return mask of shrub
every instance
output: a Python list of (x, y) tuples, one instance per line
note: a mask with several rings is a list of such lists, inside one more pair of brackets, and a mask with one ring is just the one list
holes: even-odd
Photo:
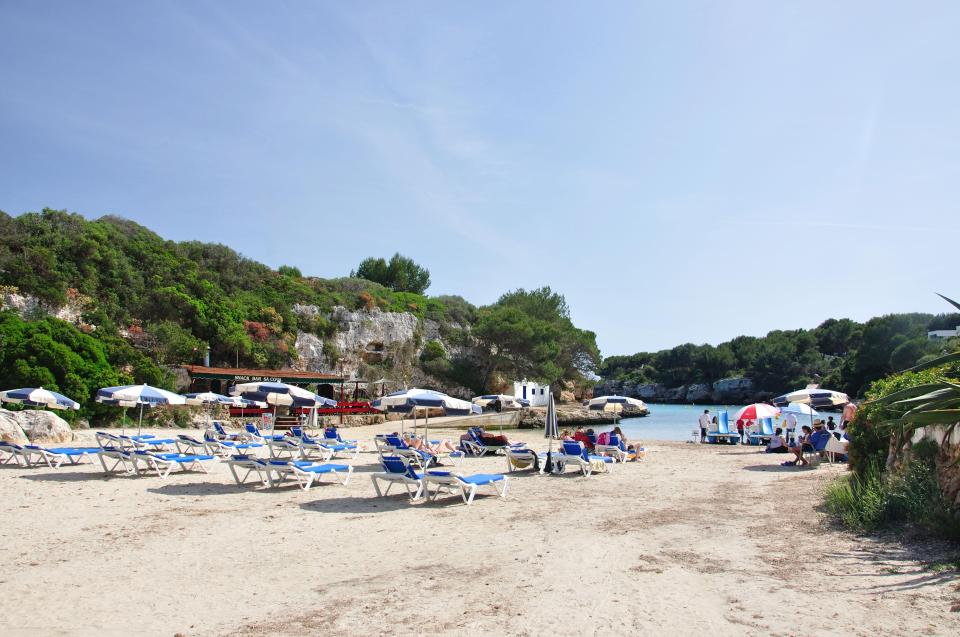
[(436, 340), (432, 340), (427, 342), (421, 354), (420, 359), (423, 363), (446, 358), (447, 354), (442, 344)]

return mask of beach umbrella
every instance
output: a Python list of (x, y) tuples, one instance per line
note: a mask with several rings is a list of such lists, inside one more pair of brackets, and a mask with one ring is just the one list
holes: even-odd
[[(201, 393), (192, 393), (183, 395), (187, 405), (203, 406), (218, 405), (228, 405), (232, 403), (232, 398), (212, 392), (203, 392)], [(207, 426), (209, 427), (210, 419), (210, 411), (206, 410), (207, 420)]]
[(269, 406), (266, 402), (247, 399), (240, 396), (230, 396), (228, 405), (232, 407), (239, 407), (241, 411), (241, 417), (243, 417), (243, 410), (251, 408), (265, 409)]
[(773, 418), (780, 414), (780, 409), (774, 406), (762, 403), (755, 403), (742, 408), (738, 411), (734, 418), (735, 421), (742, 420), (753, 420), (758, 421), (764, 418)]
[(500, 421), (500, 434), (503, 435), (503, 422), (502, 411), (518, 411), (529, 405), (529, 401), (521, 400), (511, 396), (500, 394), (479, 396), (472, 399), (472, 403), (482, 408), (492, 408), (501, 414)]
[(417, 411), (424, 411), (426, 418), (424, 438), (427, 439), (429, 424), (429, 409), (440, 409), (444, 415), (468, 415), (482, 412), (482, 408), (470, 402), (452, 397), (437, 391), (415, 388), (394, 392), (372, 402), (371, 407), (378, 410), (391, 413), (412, 414), (416, 417)]
[(239, 396), (245, 399), (267, 403), (274, 406), (274, 421), (278, 406), (297, 407), (336, 406), (336, 402), (317, 395), (303, 388), (279, 382), (253, 382), (235, 385), (229, 389), (230, 396)]
[(836, 391), (814, 387), (808, 387), (808, 388), (788, 393), (774, 398), (772, 402), (776, 405), (781, 406), (791, 403), (800, 403), (809, 405), (818, 408), (822, 408), (837, 407), (845, 405), (850, 402), (849, 396), (844, 393)]
[(793, 414), (796, 416), (801, 416), (808, 417), (812, 426), (814, 419), (820, 416), (819, 412), (809, 405), (804, 403), (793, 402), (780, 409), (781, 414)]
[(596, 410), (614, 413), (615, 417), (621, 413), (625, 407), (635, 407), (646, 410), (647, 406), (642, 400), (616, 395), (609, 395), (592, 398), (587, 405), (590, 410)]
[(552, 450), (552, 444), (553, 440), (559, 437), (558, 425), (556, 412), (555, 401), (552, 392), (549, 393), (545, 423), (544, 435), (549, 441), (547, 458), (544, 470), (549, 476), (553, 469)]
[(0, 392), (0, 401), (17, 404), (61, 410), (69, 409), (77, 410), (81, 407), (77, 402), (61, 394), (41, 388), (26, 388), (14, 389)]
[(138, 425), (138, 436), (142, 428), (143, 407), (147, 406), (166, 405), (182, 405), (186, 403), (186, 399), (178, 394), (145, 384), (140, 385), (118, 386), (99, 389), (96, 398), (97, 402), (125, 407), (140, 406), (140, 411)]

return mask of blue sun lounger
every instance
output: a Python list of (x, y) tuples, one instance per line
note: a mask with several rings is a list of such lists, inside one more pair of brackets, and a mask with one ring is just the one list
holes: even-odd
[(204, 441), (208, 446), (209, 452), (213, 453), (220, 456), (225, 456), (233, 454), (248, 454), (252, 451), (263, 447), (263, 443), (253, 442), (244, 442), (237, 440), (218, 439), (208, 432), (204, 437)]
[(141, 461), (147, 466), (147, 470), (154, 469), (160, 478), (167, 478), (174, 468), (179, 468), (183, 471), (198, 469), (205, 473), (210, 473), (204, 463), (215, 460), (215, 456), (207, 454), (162, 453), (145, 450), (135, 450), (132, 455), (133, 463), (136, 468)]
[[(478, 488), (485, 486), (491, 486), (493, 490), (500, 498), (504, 498), (507, 494), (509, 484), (506, 476), (502, 474), (482, 474), (464, 475), (456, 473), (429, 471), (423, 475), (422, 480), (428, 501), (433, 501), (443, 492), (460, 495), (466, 505), (472, 504)], [(436, 490), (431, 493), (430, 484), (436, 485)]]
[(311, 437), (300, 427), (291, 427), (291, 433), (294, 438), (298, 440), (301, 448), (303, 457), (308, 458), (314, 454), (318, 454), (324, 461), (328, 461), (341, 453), (352, 454), (351, 459), (355, 460), (358, 457), (360, 450), (358, 445), (354, 443), (345, 443), (335, 442), (329, 439), (318, 440)]
[(7, 454), (0, 464), (5, 464), (12, 463), (21, 466), (29, 467), (32, 463), (33, 452), (27, 449), (23, 446), (12, 442), (4, 441), (0, 441), (0, 452)]
[(285, 436), (282, 434), (264, 434), (252, 423), (247, 423), (245, 426), (245, 433), (256, 442), (265, 443), (269, 440), (282, 440)]
[[(304, 460), (293, 460), (263, 459), (247, 455), (236, 455), (224, 460), (238, 485), (244, 485), (252, 474), (256, 474), (264, 486), (272, 487), (281, 484), (286, 478), (293, 476), (297, 481), (301, 489), (307, 490), (323, 475), (330, 474), (344, 485), (348, 483), (354, 467), (346, 464), (320, 463)], [(246, 469), (246, 473), (241, 477), (238, 471)]]
[[(125, 475), (138, 475), (138, 470), (137, 465), (134, 459), (134, 451), (123, 448), (119, 446), (103, 445), (98, 452), (98, 456), (104, 470), (105, 474), (109, 475), (113, 473), (121, 473), (120, 468)], [(108, 461), (113, 463), (108, 467)]]
[[(371, 480), (378, 497), (383, 497), (389, 494), (390, 487), (398, 483), (404, 485), (411, 500), (418, 500), (424, 492), (423, 472), (415, 470), (408, 456), (396, 455), (382, 455), (380, 460), (383, 471), (371, 474)], [(386, 490), (381, 491), (379, 482), (387, 482)], [(439, 472), (445, 474), (448, 472)]]
[[(507, 447), (507, 445), (490, 445), (484, 442), (481, 430), (476, 427), (472, 427), (467, 430), (470, 440), (461, 440), (461, 449), (466, 453), (473, 456), (483, 456), (488, 453), (495, 454), (499, 451)], [(520, 444), (512, 446), (521, 447), (524, 445)]]
[(78, 465), (85, 459), (89, 459), (93, 464), (93, 458), (98, 455), (100, 447), (65, 447), (61, 448), (49, 447), (45, 447), (37, 445), (27, 445), (26, 448), (29, 452), (40, 456), (43, 461), (51, 468), (60, 468), (65, 461), (70, 465)]
[(216, 435), (221, 437), (221, 439), (226, 440), (236, 441), (242, 436), (242, 432), (227, 432), (220, 421), (213, 421), (211, 424)]
[(590, 476), (595, 470), (609, 473), (614, 461), (613, 457), (598, 455), (593, 455), (588, 452), (581, 442), (566, 440), (562, 444), (562, 454), (559, 458), (558, 471), (565, 471), (566, 467), (571, 465), (579, 467), (584, 476)]
[(436, 462), (436, 457), (428, 452), (416, 449), (410, 446), (398, 436), (389, 434), (384, 437), (387, 448), (392, 454), (402, 456), (415, 464), (418, 468), (423, 469)]
[(627, 461), (628, 457), (628, 453), (625, 444), (620, 437), (614, 433), (609, 433), (609, 442), (606, 444), (596, 444), (593, 451), (598, 455), (608, 455), (616, 461), (623, 463)]

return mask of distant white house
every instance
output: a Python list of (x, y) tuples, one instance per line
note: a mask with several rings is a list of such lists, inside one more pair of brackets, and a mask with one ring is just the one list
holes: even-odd
[(548, 398), (550, 390), (548, 385), (542, 385), (535, 382), (524, 379), (523, 381), (514, 381), (514, 396), (519, 399), (529, 400), (531, 406), (546, 406), (548, 402)]
[(957, 326), (957, 328), (953, 330), (934, 330), (928, 332), (928, 340), (941, 340), (960, 336), (960, 326)]

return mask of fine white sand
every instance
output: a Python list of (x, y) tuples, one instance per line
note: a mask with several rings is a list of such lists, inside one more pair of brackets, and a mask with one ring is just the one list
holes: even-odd
[[(479, 497), (470, 508), (451, 498), (436, 504), (409, 504), (405, 495), (376, 499), (368, 475), (377, 466), (374, 452), (361, 454), (350, 485), (323, 484), (304, 493), (294, 485), (271, 490), (236, 487), (225, 465), (214, 466), (211, 474), (174, 474), (169, 479), (102, 477), (99, 467), (0, 469), (0, 635), (377, 635), (410, 634), (501, 635), (702, 634), (719, 635), (960, 635), (960, 613), (950, 611), (960, 598), (954, 578), (923, 563), (945, 553), (938, 544), (904, 546), (838, 531), (818, 509), (820, 489), (844, 468), (825, 465), (813, 470), (781, 469), (782, 456), (759, 455), (754, 449), (651, 442), (646, 461), (617, 466), (611, 475), (549, 477), (527, 472), (512, 474), (509, 498)], [(504, 471), (503, 457), (464, 460), (463, 472)], [(373, 434), (396, 427), (389, 425), (342, 430), (345, 436), (371, 441)], [(514, 432), (538, 448), (546, 446), (539, 432)]]

